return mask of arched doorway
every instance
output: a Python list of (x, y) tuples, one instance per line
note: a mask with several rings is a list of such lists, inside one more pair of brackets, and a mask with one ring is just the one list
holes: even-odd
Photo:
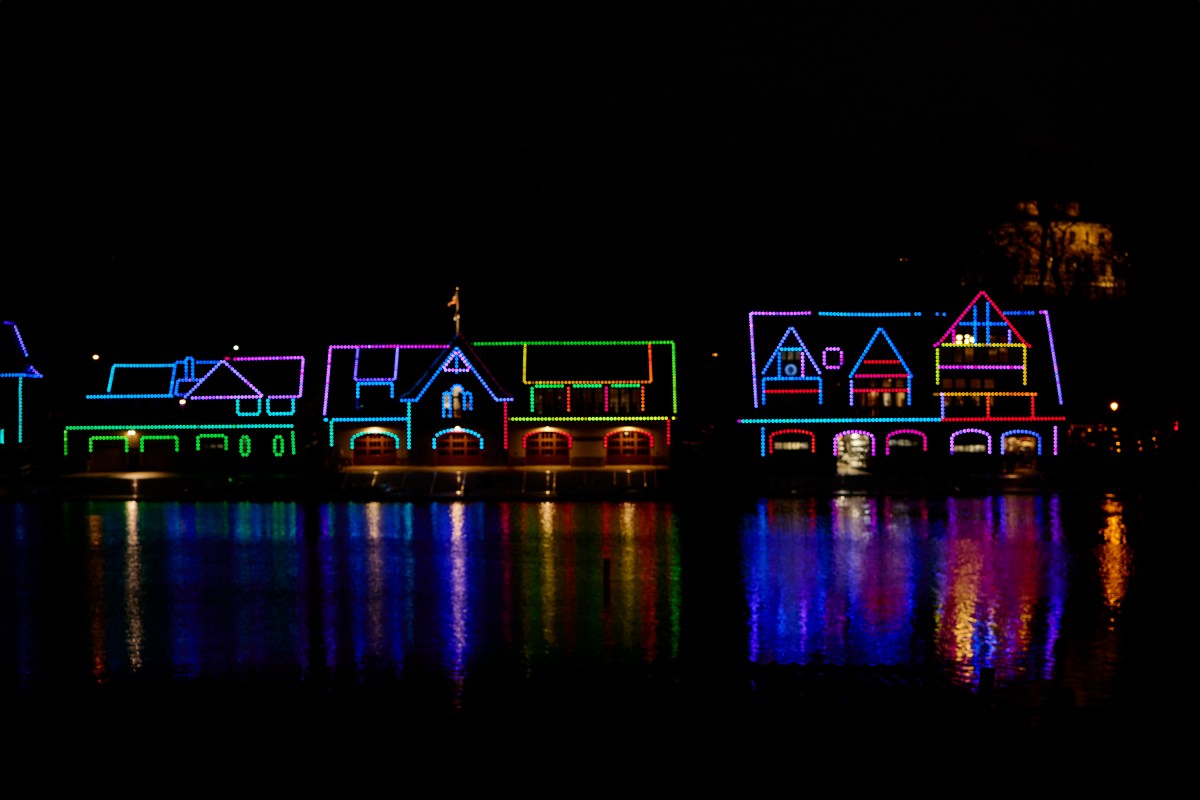
[(863, 431), (844, 431), (835, 437), (835, 454), (837, 458), (837, 473), (846, 475), (867, 474), (871, 469), (875, 453), (875, 441), (872, 435)]
[(652, 440), (649, 434), (642, 431), (632, 430), (624, 430), (611, 433), (605, 439), (606, 464), (613, 465), (649, 464), (651, 459)]
[(357, 465), (396, 465), (399, 461), (399, 441), (397, 435), (384, 433), (364, 433), (352, 437), (350, 442), (352, 457), (352, 464)]
[(571, 439), (565, 433), (557, 431), (538, 431), (529, 434), (525, 439), (526, 465), (545, 465), (568, 466), (570, 462), (570, 455)]
[(440, 434), (436, 437), (434, 458), (437, 465), (454, 466), (461, 466), (482, 465), (483, 453), (481, 446), (482, 439), (475, 433), (465, 430), (452, 430)]
[(1037, 436), (1029, 432), (1019, 431), (1014, 431), (1005, 434), (1002, 440), (1003, 462), (1004, 471), (1008, 473), (1015, 473), (1019, 474), (1036, 472), (1038, 468), (1038, 458), (1040, 451), (1040, 442)]
[(141, 435), (139, 449), (140, 464), (142, 469), (156, 471), (166, 471), (177, 469), (180, 464), (180, 444), (178, 436), (170, 435)]
[(778, 454), (781, 459), (810, 461), (815, 456), (815, 435), (810, 431), (798, 429), (779, 430), (769, 436), (767, 443), (767, 452), (771, 455)]
[(125, 436), (116, 435), (112, 436), (94, 436), (89, 442), (89, 453), (87, 468), (88, 472), (100, 472), (125, 471), (131, 469), (131, 459), (129, 443)]

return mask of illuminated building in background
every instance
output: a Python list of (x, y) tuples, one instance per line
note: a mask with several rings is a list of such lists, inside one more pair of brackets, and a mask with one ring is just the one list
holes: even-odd
[(1015, 470), (1034, 469), (1041, 458), (1058, 455), (1065, 427), (1064, 402), (1049, 311), (999, 307), (986, 292), (979, 292), (961, 311), (891, 310), (887, 311), (803, 310), (757, 311), (749, 312), (749, 412), (737, 422), (752, 434), (754, 451), (773, 464), (872, 472), (957, 458), (957, 465), (1000, 466)]
[(294, 461), (297, 455), (297, 415), (304, 388), (305, 357), (301, 355), (242, 356), (208, 360), (185, 357), (175, 361), (114, 363), (108, 368), (106, 384), (98, 392), (85, 394), (87, 421), (63, 426), (63, 452), (66, 464), (82, 471), (167, 470), (198, 466), (247, 469), (280, 465)]
[(15, 322), (5, 321), (0, 334), (4, 338), (0, 343), (0, 411), (0, 449), (6, 450), (27, 445), (27, 390), (26, 381), (44, 377), (29, 360), (29, 352)]
[(1034, 200), (1017, 202), (1014, 217), (987, 230), (988, 244), (983, 258), (976, 262), (991, 273), (974, 275), (970, 279), (989, 283), (1006, 279), (1018, 297), (1073, 298), (1094, 301), (1123, 298), (1126, 294), (1126, 276), (1129, 267), (1127, 254), (1115, 245), (1112, 227), (1105, 222), (1083, 216), (1079, 202), (1054, 203)]
[(670, 341), (495, 341), (470, 343), (458, 333), (447, 345), (413, 344), (330, 345), (327, 352), (322, 415), (328, 442), (341, 464), (352, 466), (498, 466), (597, 467), (619, 465), (667, 466), (677, 400), (675, 344)]

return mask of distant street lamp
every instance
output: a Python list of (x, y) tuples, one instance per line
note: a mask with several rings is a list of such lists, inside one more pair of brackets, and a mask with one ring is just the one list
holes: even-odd
[(1118, 411), (1119, 405), (1117, 401), (1112, 401), (1109, 405), (1110, 410), (1114, 412)]

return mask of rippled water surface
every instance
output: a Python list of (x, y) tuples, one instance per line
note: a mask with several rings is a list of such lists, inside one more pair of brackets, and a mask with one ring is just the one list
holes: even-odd
[(932, 499), (861, 495), (757, 500), (734, 506), (637, 502), (524, 502), (344, 503), (105, 501), (1, 505), (6, 680), (13, 698), (66, 693), (86, 697), (120, 686), (121, 697), (173, 697), (206, 687), (263, 694), (306, 690), (336, 699), (367, 687), (388, 687), (412, 709), (441, 714), (508, 713), (535, 696), (545, 706), (598, 710), (640, 694), (643, 701), (686, 688), (688, 703), (707, 690), (727, 704), (744, 697), (768, 704), (863, 690), (924, 688), (1040, 708), (1052, 700), (1078, 709), (1137, 703), (1151, 592), (1143, 584), (1150, 541), (1165, 534), (1142, 513), (1143, 502), (1111, 495), (1016, 494)]

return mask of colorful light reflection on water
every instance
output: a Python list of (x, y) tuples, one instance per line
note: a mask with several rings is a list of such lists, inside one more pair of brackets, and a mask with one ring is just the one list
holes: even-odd
[[(885, 665), (915, 666), (935, 662), (956, 684), (976, 685), (986, 667), (1006, 683), (1049, 681), (1055, 677), (1064, 615), (1073, 591), (1083, 590), (1070, 579), (1076, 558), (1064, 533), (1059, 496), (1014, 494), (982, 497), (951, 497), (935, 503), (924, 499), (845, 495), (826, 499), (764, 499), (744, 522), (742, 538), (749, 633), (749, 657), (753, 663)], [(1099, 545), (1099, 568), (1106, 604), (1123, 594), (1133, 553), (1121, 534), (1122, 524), (1110, 514)], [(1104, 672), (1104, 659), (1094, 659), (1094, 669)], [(1079, 596), (1076, 604), (1086, 607), (1093, 599)]]
[[(14, 512), (11, 546), (18, 591), (15, 632), (19, 679), (28, 682), (63, 669), (46, 661), (64, 650), (46, 643), (73, 634), (56, 626), (39, 628), (39, 607), (59, 604), (72, 591), (71, 564), (81, 557), (89, 672), (97, 684), (145, 671), (177, 680), (222, 676), (271, 677), (402, 675), (409, 668), (446, 674), (461, 686), (475, 659), (502, 655), (528, 665), (552, 658), (600, 658), (612, 653), (646, 662), (673, 657), (679, 648), (681, 594), (677, 529), (668, 508), (652, 504), (334, 503), (304, 507), (295, 503), (95, 501), (67, 509), (62, 536), (68, 541), (59, 563), (48, 565), (46, 551), (35, 543), (46, 524)], [(60, 578), (43, 584), (49, 569)]]
[[(415, 675), (444, 677), (456, 708), (473, 680), (498, 665), (527, 674), (565, 662), (649, 666), (675, 663), (686, 654), (735, 658), (745, 664), (861, 665), (933, 668), (959, 686), (976, 686), (985, 667), (994, 670), (997, 685), (1069, 683), (1080, 703), (1106, 702), (1124, 661), (1125, 607), (1138, 577), (1125, 506), (1113, 495), (1069, 515), (1057, 494), (936, 498), (852, 495), (758, 500), (735, 510), (681, 509), (659, 502), (523, 502), (353, 503), (105, 501), (0, 505), (0, 552), (6, 595), (0, 619), (8, 643), (2, 666), (15, 685), (106, 685), (145, 676), (180, 683), (210, 678), (304, 683), (319, 680), (356, 683)], [(730, 632), (728, 619), (745, 620), (744, 628)]]

